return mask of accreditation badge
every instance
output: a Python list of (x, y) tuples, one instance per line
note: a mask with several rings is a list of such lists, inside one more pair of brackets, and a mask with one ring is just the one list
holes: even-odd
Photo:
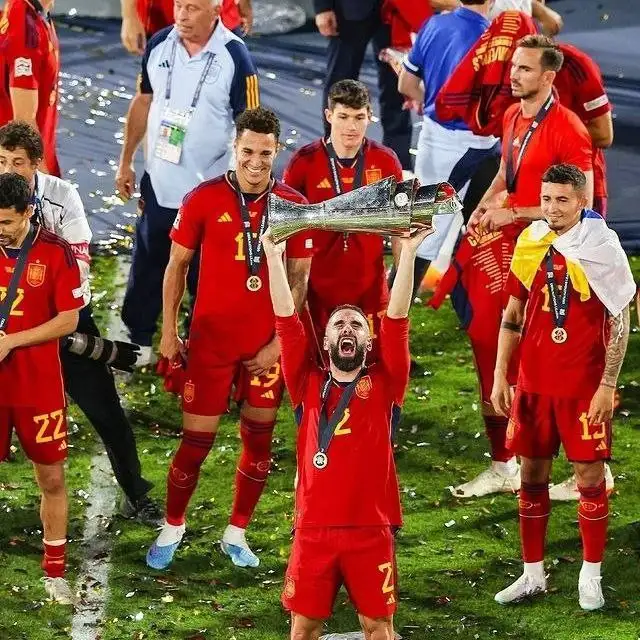
[(155, 156), (166, 161), (176, 165), (180, 163), (184, 142), (191, 117), (189, 112), (171, 109), (167, 107), (163, 113), (162, 120), (160, 125), (159, 136), (156, 146), (155, 152)]

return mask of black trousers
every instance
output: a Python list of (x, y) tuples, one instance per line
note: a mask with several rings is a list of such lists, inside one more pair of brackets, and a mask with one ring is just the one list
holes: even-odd
[[(323, 108), (327, 105), (328, 91), (335, 82), (345, 79), (358, 79), (368, 44), (372, 43), (378, 71), (378, 83), (380, 94), (380, 112), (383, 131), (383, 143), (395, 151), (404, 169), (412, 170), (412, 161), (409, 151), (411, 143), (412, 129), (410, 113), (402, 110), (404, 99), (397, 89), (398, 77), (389, 65), (378, 60), (379, 52), (390, 45), (390, 27), (382, 23), (378, 10), (364, 20), (347, 20), (336, 10), (339, 36), (329, 38), (327, 74), (325, 81)], [(322, 117), (325, 124), (325, 132), (328, 136), (330, 128), (323, 113)]]
[[(103, 364), (71, 353), (63, 348), (61, 352), (62, 367), (66, 391), (83, 412), (102, 440), (118, 483), (126, 495), (133, 501), (146, 494), (152, 485), (141, 476), (141, 467), (137, 452), (135, 438), (130, 424), (122, 408), (111, 369)], [(77, 332), (99, 336), (99, 331), (91, 314), (91, 308), (87, 307), (81, 311)]]

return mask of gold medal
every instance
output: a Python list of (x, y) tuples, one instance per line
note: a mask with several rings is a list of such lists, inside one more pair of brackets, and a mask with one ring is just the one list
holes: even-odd
[(557, 344), (561, 344), (567, 341), (568, 335), (566, 329), (559, 327), (557, 327), (552, 330), (551, 335), (552, 341)]
[(259, 291), (262, 287), (263, 283), (260, 277), (256, 275), (251, 275), (246, 282), (246, 286), (249, 291), (255, 292)]

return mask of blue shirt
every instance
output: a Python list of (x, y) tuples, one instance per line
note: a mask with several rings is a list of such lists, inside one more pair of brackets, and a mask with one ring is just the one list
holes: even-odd
[(484, 16), (465, 7), (461, 7), (450, 13), (438, 14), (429, 19), (420, 31), (413, 46), (404, 63), (405, 69), (424, 80), (425, 90), (424, 115), (450, 130), (468, 130), (467, 125), (461, 120), (442, 122), (437, 118), (435, 111), (435, 102), (439, 91), (452, 74), (459, 63), (490, 24)]
[[(243, 111), (259, 106), (258, 82), (256, 69), (244, 42), (218, 21), (216, 28), (202, 51), (191, 57), (182, 44), (174, 27), (168, 27), (154, 35), (149, 41), (143, 58), (139, 90), (145, 94), (153, 94), (147, 122), (147, 148), (145, 166), (158, 202), (162, 207), (178, 209), (185, 195), (202, 182), (222, 174), (228, 169), (232, 154), (232, 144), (235, 133), (234, 119)], [(156, 156), (155, 152), (165, 109), (165, 95), (173, 45), (177, 40), (169, 108), (177, 110), (188, 111), (209, 57), (214, 57), (203, 85), (199, 100), (188, 125), (179, 164), (175, 164)]]

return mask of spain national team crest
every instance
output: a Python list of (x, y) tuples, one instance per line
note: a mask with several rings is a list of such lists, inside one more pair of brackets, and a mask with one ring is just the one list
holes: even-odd
[(284, 592), (284, 596), (289, 599), (293, 598), (295, 595), (295, 582), (291, 577), (287, 576), (285, 581)]
[(188, 403), (193, 402), (195, 395), (195, 385), (191, 381), (187, 381), (184, 385), (183, 394), (183, 400)]
[(366, 180), (366, 184), (371, 184), (378, 181), (382, 179), (382, 174), (381, 169), (372, 168), (365, 171)]
[(38, 287), (43, 284), (45, 279), (46, 265), (39, 263), (31, 263), (28, 265), (26, 279), (28, 284), (33, 287)]
[(355, 390), (356, 395), (360, 398), (365, 400), (368, 399), (372, 388), (372, 382), (370, 376), (367, 375), (360, 379), (357, 384)]

